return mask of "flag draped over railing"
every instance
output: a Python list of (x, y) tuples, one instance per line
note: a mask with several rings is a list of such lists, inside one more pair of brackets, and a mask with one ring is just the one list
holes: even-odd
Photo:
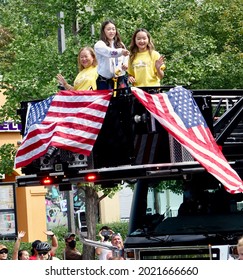
[(137, 88), (132, 87), (132, 92), (136, 97), (145, 107), (172, 136), (187, 149), (194, 158), (211, 174), (219, 180), (229, 193), (243, 192), (243, 182), (236, 172), (229, 164), (218, 146), (199, 109), (190, 91), (180, 86), (178, 86), (165, 93), (149, 94), (142, 90)]
[(39, 158), (48, 152), (48, 147), (52, 146), (89, 156), (96, 140), (103, 123), (112, 94), (112, 91), (102, 90), (100, 91), (61, 91), (54, 95), (42, 101), (29, 103), (26, 118), (26, 126), (23, 140), (17, 152), (15, 159), (15, 168), (23, 167), (29, 164), (35, 159)]
[[(47, 153), (49, 147), (52, 146), (89, 156), (91, 152), (101, 128), (113, 93), (107, 90), (95, 91), (61, 91), (45, 100), (38, 102), (30, 102), (28, 107), (25, 132), (22, 143), (17, 152), (15, 160), (15, 168), (24, 167)], [(229, 164), (218, 146), (199, 109), (190, 91), (182, 87), (176, 87), (171, 89), (165, 93), (149, 94), (139, 88), (131, 87), (132, 93), (171, 135), (188, 150), (193, 157), (211, 174), (221, 182), (229, 193), (243, 192), (243, 184), (241, 179), (236, 172)]]

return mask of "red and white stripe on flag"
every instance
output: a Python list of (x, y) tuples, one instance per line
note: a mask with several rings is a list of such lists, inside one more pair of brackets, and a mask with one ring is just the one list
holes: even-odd
[[(49, 146), (53, 146), (71, 151), (75, 153), (79, 153), (88, 156), (91, 152), (103, 123), (109, 104), (111, 97), (113, 93), (111, 91), (103, 90), (97, 91), (61, 91), (56, 94), (49, 105), (49, 108), (46, 104), (34, 107), (31, 103), (32, 109), (28, 110), (27, 121), (34, 120), (30, 126), (17, 152), (15, 159), (15, 168), (19, 168), (30, 164), (33, 160), (42, 157), (47, 151)], [(36, 115), (40, 115), (44, 115), (42, 121), (38, 122)], [(46, 112), (39, 112), (44, 110), (45, 106), (48, 107)]]
[(187, 90), (182, 87), (176, 87), (165, 93), (149, 94), (140, 89), (133, 87), (132, 92), (134, 95), (145, 107), (172, 136), (187, 149), (190, 153), (205, 169), (222, 183), (228, 192), (232, 193), (243, 192), (243, 182), (235, 170), (230, 166), (211, 133), (211, 132), (202, 116), (190, 91)]

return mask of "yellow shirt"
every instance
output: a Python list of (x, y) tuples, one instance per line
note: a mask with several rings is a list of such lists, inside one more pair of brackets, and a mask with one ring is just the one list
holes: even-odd
[(96, 80), (98, 76), (97, 70), (97, 66), (91, 66), (87, 68), (85, 68), (81, 71), (79, 73), (75, 79), (74, 82), (74, 90), (90, 90), (91, 88), (94, 90), (98, 89), (97, 88), (96, 84)]
[(160, 54), (156, 51), (152, 51), (151, 55), (150, 56), (149, 51), (144, 51), (146, 52), (141, 52), (136, 54), (135, 58), (132, 63), (132, 65), (130, 60), (129, 58), (128, 67), (128, 71), (127, 69), (128, 74), (134, 77), (136, 81), (133, 85), (133, 86), (137, 87), (156, 86), (160, 86), (160, 80), (157, 75), (156, 76), (157, 71), (155, 67), (155, 61), (159, 59), (160, 58)]

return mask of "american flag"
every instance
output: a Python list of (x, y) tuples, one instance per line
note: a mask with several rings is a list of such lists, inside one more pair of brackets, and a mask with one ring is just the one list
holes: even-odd
[(162, 126), (183, 146), (187, 149), (190, 153), (205, 169), (222, 183), (229, 193), (243, 192), (243, 183), (241, 179), (234, 169), (230, 166), (211, 133), (190, 91), (180, 86), (178, 86), (165, 93), (149, 94), (140, 89), (133, 87), (132, 92), (136, 97)]
[(29, 102), (26, 117), (26, 126), (24, 136), (21, 144), (16, 154), (15, 161), (15, 168), (20, 168), (30, 164), (33, 160), (41, 157), (48, 151), (48, 147), (52, 146), (89, 156), (102, 126), (110, 101), (112, 95), (112, 91), (102, 90), (98, 91), (61, 91), (54, 95), (40, 102)]

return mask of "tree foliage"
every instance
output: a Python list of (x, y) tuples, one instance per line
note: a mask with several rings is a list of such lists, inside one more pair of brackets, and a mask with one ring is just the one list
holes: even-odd
[(128, 48), (132, 35), (136, 28), (143, 27), (150, 31), (157, 50), (166, 56), (167, 62), (167, 66), (166, 75), (163, 81), (164, 84), (178, 85), (178, 84), (190, 86), (192, 88), (202, 88), (206, 89), (215, 88), (242, 88), (242, 66), (243, 60), (241, 35), (243, 31), (242, 20), (243, 14), (239, 0), (227, 1), (213, 0), (196, 1), (192, 0), (182, 1), (177, 0), (157, 1), (153, 0), (149, 1), (128, 0), (110, 1), (96, 0), (96, 1), (84, 3), (83, 1), (78, 1), (84, 10), (84, 6), (90, 3), (93, 13), (81, 13), (78, 21), (86, 23), (86, 28), (82, 28), (89, 32), (88, 26), (92, 23), (95, 29), (94, 39), (97, 40), (99, 35), (100, 23), (107, 19), (112, 19), (116, 22), (123, 39)]
[(10, 70), (10, 68), (11, 62), (13, 58), (13, 54), (12, 53), (8, 51), (8, 47), (10, 43), (11, 43), (13, 38), (11, 33), (10, 33), (8, 29), (0, 25), (0, 62), (1, 60), (0, 69), (0, 73), (4, 73), (6, 71)]
[(15, 154), (15, 146), (12, 144), (3, 144), (0, 151), (0, 163), (1, 161), (0, 168), (0, 174), (5, 174), (9, 175), (12, 173), (13, 169), (13, 165)]
[[(56, 73), (61, 72), (72, 83), (77, 73), (77, 54), (80, 47), (86, 45), (93, 45), (98, 40), (101, 22), (109, 18), (116, 22), (124, 42), (129, 48), (131, 37), (136, 28), (143, 27), (150, 31), (157, 50), (166, 56), (167, 68), (163, 84), (186, 85), (192, 88), (242, 88), (243, 44), (241, 39), (243, 31), (242, 17), (243, 13), (239, 0), (210, 0), (198, 1), (188, 0), (184, 1), (174, 0), (157, 1), (121, 0), (95, 0), (91, 1), (77, 0), (54, 1), (44, 0), (40, 2), (21, 0), (9, 0), (1, 4), (1, 14), (0, 25), (10, 37), (3, 47), (0, 42), (0, 49), (11, 55), (11, 71), (4, 71), (2, 60), (0, 66), (0, 71), (4, 72), (5, 84), (8, 88), (6, 105), (0, 110), (0, 119), (4, 121), (8, 117), (19, 120), (15, 110), (19, 107), (20, 101), (46, 98), (57, 91)], [(58, 51), (57, 30), (61, 23), (57, 16), (58, 11), (64, 11), (64, 16), (66, 43), (66, 50), (62, 55)]]

